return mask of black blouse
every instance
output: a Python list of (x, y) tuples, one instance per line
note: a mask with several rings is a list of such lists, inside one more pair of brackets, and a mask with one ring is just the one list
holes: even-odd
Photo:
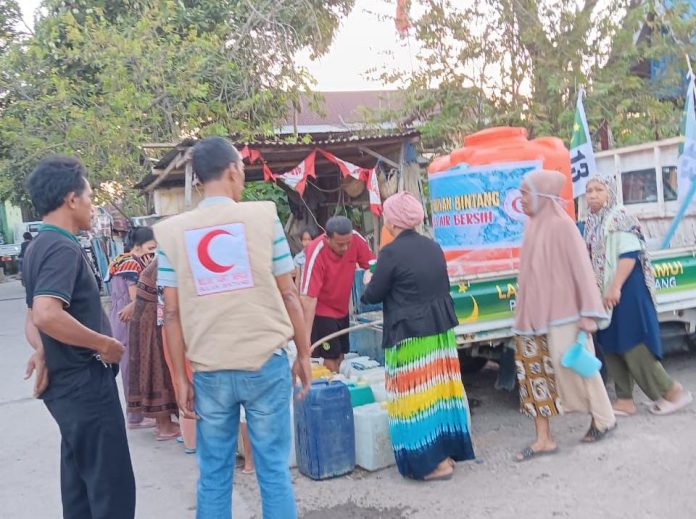
[(379, 256), (374, 274), (362, 297), (362, 301), (367, 304), (384, 303), (383, 347), (395, 346), (404, 339), (424, 337), (438, 334), (454, 328), (458, 323), (449, 289), (449, 281), (444, 254), (438, 244), (412, 230), (402, 232), (393, 242), (384, 247)]

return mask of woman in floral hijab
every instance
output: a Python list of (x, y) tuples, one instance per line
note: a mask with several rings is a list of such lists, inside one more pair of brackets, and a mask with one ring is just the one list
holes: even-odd
[(671, 414), (692, 402), (692, 395), (668, 375), (661, 364), (662, 350), (657, 313), (655, 306), (655, 280), (647, 252), (646, 242), (637, 218), (618, 205), (614, 180), (608, 177), (596, 176), (588, 181), (586, 195), (589, 211), (584, 234), (591, 258), (596, 280), (604, 299), (604, 305), (611, 314), (611, 321), (599, 327), (598, 341), (604, 352), (608, 371), (615, 383), (617, 398), (613, 409), (618, 416), (635, 415), (636, 407), (633, 398), (633, 390), (635, 382), (653, 402), (649, 410), (655, 414)]

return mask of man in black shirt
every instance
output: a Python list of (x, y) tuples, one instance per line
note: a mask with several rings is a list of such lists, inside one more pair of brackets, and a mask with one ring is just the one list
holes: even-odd
[(36, 369), (35, 396), (42, 398), (61, 430), (61, 491), (64, 519), (133, 519), (135, 512), (135, 485), (122, 410), (120, 405), (115, 379), (124, 346), (109, 336), (108, 321), (103, 311), (94, 270), (75, 236), (79, 231), (90, 229), (93, 210), (90, 187), (82, 164), (73, 157), (53, 156), (41, 161), (28, 179), (27, 187), (36, 210), (43, 218), (43, 225), (26, 256), (24, 267), (28, 311), (26, 326), (27, 339), (35, 350), (27, 369), (27, 378)]

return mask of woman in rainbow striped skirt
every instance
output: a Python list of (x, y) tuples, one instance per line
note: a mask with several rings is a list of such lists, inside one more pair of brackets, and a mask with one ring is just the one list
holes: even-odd
[(362, 299), (367, 304), (384, 303), (384, 328), (383, 345), (385, 349), (386, 386), (389, 396), (390, 433), (398, 468), (402, 476), (419, 480), (443, 480), (452, 478), (456, 462), (473, 459), (474, 453), (470, 435), (468, 404), (461, 377), (453, 328), (458, 324), (451, 298), (444, 254), (435, 242), (418, 234), (414, 229), (423, 222), (424, 214), (421, 203), (409, 193), (401, 192), (387, 199), (384, 205), (385, 225), (395, 239), (381, 251), (377, 264)]

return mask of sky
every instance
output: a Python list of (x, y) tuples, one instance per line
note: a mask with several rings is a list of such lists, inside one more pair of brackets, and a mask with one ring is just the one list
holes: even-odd
[[(307, 52), (298, 56), (298, 64), (306, 66), (317, 81), (316, 91), (325, 91), (379, 90), (392, 87), (383, 84), (378, 80), (372, 80), (367, 77), (366, 71), (373, 68), (381, 70), (386, 67), (410, 70), (412, 65), (416, 60), (416, 51), (409, 47), (408, 41), (400, 39), (396, 32), (393, 19), (396, 9), (396, 1), (376, 0), (357, 0), (354, 8), (350, 15), (343, 20), (328, 54), (316, 61), (311, 61)], [(25, 20), (30, 26), (33, 19), (33, 13), (41, 0), (19, 0)], [(387, 56), (388, 51), (393, 55)]]

